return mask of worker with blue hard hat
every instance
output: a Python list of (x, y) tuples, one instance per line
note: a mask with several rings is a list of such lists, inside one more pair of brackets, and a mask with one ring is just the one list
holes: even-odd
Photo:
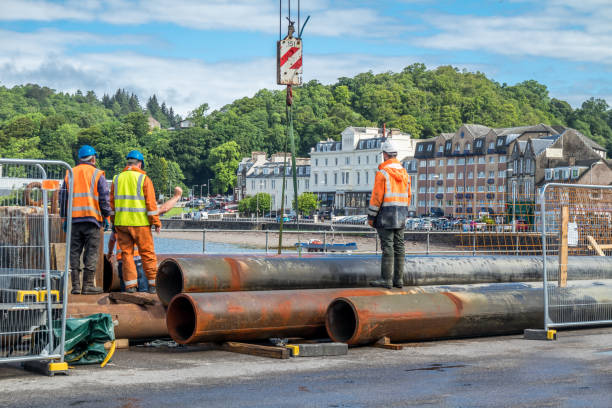
[(157, 271), (157, 262), (151, 230), (151, 225), (158, 233), (161, 229), (161, 225), (153, 183), (144, 170), (144, 157), (140, 151), (132, 150), (126, 156), (127, 164), (121, 173), (114, 177), (111, 187), (111, 219), (113, 223), (116, 239), (121, 251), (123, 266), (122, 275), (127, 293), (135, 292), (138, 288), (138, 275), (134, 260), (134, 252), (137, 247), (147, 279), (149, 293), (156, 293), (155, 282)]
[[(72, 287), (71, 294), (97, 294), (102, 292), (101, 288), (95, 286), (95, 274), (99, 260), (99, 249), (102, 242), (100, 229), (108, 225), (107, 219), (111, 212), (109, 188), (103, 171), (96, 167), (96, 160), (99, 155), (91, 145), (83, 145), (78, 152), (78, 164), (72, 169), (73, 179), (73, 192), (71, 220), (66, 220), (69, 194), (69, 182), (67, 174), (60, 192), (60, 213), (65, 225), (68, 221), (72, 223), (71, 229), (70, 260)], [(81, 266), (81, 255), (83, 259), (83, 285), (80, 284)]]

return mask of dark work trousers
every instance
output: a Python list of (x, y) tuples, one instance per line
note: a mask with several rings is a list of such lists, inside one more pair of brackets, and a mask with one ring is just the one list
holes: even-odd
[(403, 284), (403, 274), (405, 258), (404, 228), (395, 229), (376, 228), (380, 239), (382, 252), (381, 269), (381, 276), (382, 280), (398, 285)]
[(94, 286), (94, 280), (99, 258), (99, 250), (101, 243), (100, 227), (91, 222), (72, 223), (70, 251), (70, 259), (72, 286), (73, 289), (77, 288), (81, 289), (80, 281), (81, 265), (81, 254), (83, 254), (83, 287), (88, 286)]

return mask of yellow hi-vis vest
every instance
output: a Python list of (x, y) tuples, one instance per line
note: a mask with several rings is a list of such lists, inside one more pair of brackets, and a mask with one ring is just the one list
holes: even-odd
[(150, 224), (148, 217), (143, 187), (146, 175), (135, 171), (128, 170), (122, 172), (113, 178), (114, 188), (114, 192), (115, 218), (114, 225), (121, 226), (149, 226)]

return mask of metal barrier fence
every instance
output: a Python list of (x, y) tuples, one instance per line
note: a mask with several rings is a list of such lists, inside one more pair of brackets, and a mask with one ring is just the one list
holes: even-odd
[[(59, 188), (67, 174), (71, 193), (73, 191), (72, 171), (69, 165), (60, 161), (0, 159), (0, 363), (19, 361), (42, 360), (64, 360), (65, 322), (66, 316), (70, 223), (67, 224), (68, 231), (64, 234), (59, 213)], [(70, 193), (67, 216), (71, 217), (72, 198)], [(53, 245), (57, 245), (56, 251), (51, 251)], [(55, 338), (59, 330), (60, 336)]]
[[(567, 271), (568, 256), (586, 256), (591, 255), (608, 256), (612, 254), (612, 186), (600, 186), (550, 183), (544, 186), (539, 197), (540, 210), (536, 215), (540, 222), (543, 251), (544, 282), (545, 329), (563, 327), (608, 324), (612, 323), (612, 301), (608, 303), (596, 302), (578, 287), (573, 287), (569, 292), (567, 282), (573, 278)], [(594, 271), (591, 277), (595, 284), (605, 277), (599, 272)], [(549, 261), (554, 257), (559, 259), (559, 267), (554, 269), (549, 267)], [(606, 298), (612, 299), (612, 293)]]
[[(541, 247), (526, 248), (514, 245), (517, 239), (521, 242), (532, 239), (537, 234), (537, 242), (541, 241), (541, 234), (533, 232), (521, 232), (511, 233), (512, 240), (506, 245), (502, 244), (508, 234), (500, 234), (488, 231), (473, 231), (469, 232), (429, 230), (425, 231), (405, 230), (406, 255), (464, 255), (468, 256), (483, 255), (542, 255)], [(251, 252), (273, 254), (278, 252), (278, 230), (231, 229), (196, 228), (192, 229), (162, 229), (162, 238), (167, 234), (177, 234), (175, 238), (189, 238), (201, 240), (203, 252), (210, 253), (220, 252), (212, 249), (210, 244), (228, 244), (246, 248)], [(355, 242), (357, 248), (350, 249), (350, 253), (369, 254), (380, 253), (380, 245), (376, 229), (366, 228), (359, 230), (295, 230), (287, 229), (283, 231), (282, 253), (295, 251), (295, 243), (301, 242), (305, 244), (312, 240), (317, 241), (326, 249), (328, 244), (345, 244)], [(342, 252), (337, 249), (313, 250), (313, 252)], [(227, 247), (223, 247), (221, 252), (227, 251)], [(290, 228), (292, 224), (287, 224), (286, 228)], [(304, 247), (304, 253), (309, 251)]]

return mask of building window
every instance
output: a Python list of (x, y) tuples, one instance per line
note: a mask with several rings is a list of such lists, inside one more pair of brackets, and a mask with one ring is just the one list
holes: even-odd
[(489, 178), (491, 179), (495, 177), (494, 174), (496, 173), (493, 171), (489, 171)]
[(328, 173), (324, 173), (324, 185), (327, 185), (328, 183)]
[(426, 167), (427, 163), (426, 160), (420, 160), (419, 163), (419, 167)]
[(454, 165), (455, 160), (451, 158), (452, 159), (448, 159), (447, 161), (447, 165), (450, 166)]
[(338, 183), (338, 174), (336, 171), (334, 174), (334, 185), (337, 185)]
[(447, 207), (452, 207), (453, 205), (453, 201), (451, 200), (447, 200)]
[(494, 185), (490, 185), (487, 187), (487, 191), (490, 192), (495, 192), (496, 190)]
[(439, 175), (438, 173), (438, 179), (440, 180), (444, 180), (444, 176), (441, 172)]
[(444, 160), (442, 159), (440, 159), (438, 163), (439, 166), (444, 166)]
[(448, 173), (447, 176), (447, 180), (451, 180), (454, 179), (454, 173)]
[(489, 145), (489, 149), (492, 149), (490, 150), (494, 149), (494, 142), (490, 142)]
[(468, 175), (468, 179), (473, 179), (473, 172), (469, 172)]
[(461, 158), (457, 160), (457, 164), (460, 165), (464, 165), (465, 163), (465, 159), (463, 158)]
[(361, 164), (361, 156), (358, 156), (358, 164)]
[(577, 179), (579, 175), (579, 169), (574, 168), (573, 170), (572, 168), (572, 177), (573, 179)]
[(466, 188), (466, 192), (474, 192), (474, 186), (467, 186)]
[(485, 178), (485, 174), (484, 171), (480, 171), (479, 173), (478, 171), (478, 178)]
[(505, 178), (506, 172), (502, 170), (500, 171), (498, 171), (498, 177), (501, 178)]
[(474, 164), (475, 162), (473, 157), (471, 157), (467, 159), (467, 163), (468, 165), (470, 164)]
[(424, 207), (425, 205), (425, 200), (419, 200), (418, 202), (418, 206), (420, 207)]
[(440, 186), (437, 188), (437, 193), (444, 193), (444, 187)]
[(435, 160), (430, 160), (429, 163), (429, 167), (435, 167)]
[(343, 171), (341, 174), (341, 178), (342, 182), (340, 183), (345, 184), (345, 174)]
[(366, 164), (369, 164), (369, 157), (370, 156), (366, 155)]
[(496, 156), (489, 156), (489, 163), (495, 163), (496, 161)]
[(441, 153), (443, 153), (443, 147), (441, 144), (438, 148), (438, 152)]
[(314, 173), (314, 184), (317, 185), (318, 185), (318, 174), (316, 173)]
[(365, 181), (366, 185), (369, 185), (369, 172), (367, 171), (365, 171)]
[(422, 180), (426, 180), (426, 174), (419, 174), (419, 178), (417, 179)]
[(251, 189), (255, 190), (253, 189), (255, 189), (255, 181), (253, 180), (251, 180)]
[(422, 152), (423, 150), (423, 144), (419, 144), (417, 148), (418, 153), (419, 152)]
[(499, 161), (499, 163), (506, 163), (506, 158), (507, 160), (506, 156), (500, 156)]
[(349, 181), (349, 172), (346, 172), (346, 184), (347, 184), (351, 183)]
[(457, 192), (459, 193), (463, 193), (463, 186), (457, 186)]
[(464, 132), (463, 130), (460, 134), (460, 137), (463, 138), (464, 138)]
[(350, 156), (346, 156), (348, 157), (345, 157), (345, 164), (348, 165), (350, 164)]
[(447, 193), (453, 193), (454, 191), (454, 187), (447, 187)]
[(462, 172), (457, 174), (457, 178), (461, 180), (464, 178), (464, 173)]
[(427, 151), (432, 151), (433, 146), (432, 144), (428, 144), (427, 149)]
[(516, 176), (518, 173), (518, 161), (516, 158), (513, 163), (513, 171)]
[(484, 192), (484, 186), (478, 186), (478, 192)]
[(337, 167), (338, 163), (338, 159), (336, 156), (335, 160), (335, 164)]
[(426, 188), (424, 186), (420, 186), (422, 187), (419, 187), (419, 193), (426, 193)]
[(315, 165), (318, 166), (319, 162), (318, 158), (316, 158), (315, 161)]
[(471, 149), (471, 145), (470, 143), (466, 143), (465, 148), (466, 151), (470, 151)]
[(486, 160), (484, 156), (480, 156), (482, 157), (479, 157), (478, 162), (478, 164), (486, 164)]
[(325, 158), (325, 166), (328, 166), (328, 158)]
[(503, 193), (504, 191), (504, 187), (505, 186), (501, 185), (499, 186), (498, 187), (498, 192)]
[(356, 184), (359, 185), (360, 183), (360, 172), (356, 172)]
[(274, 189), (276, 188), (275, 183), (276, 180), (271, 180), (271, 188)]

